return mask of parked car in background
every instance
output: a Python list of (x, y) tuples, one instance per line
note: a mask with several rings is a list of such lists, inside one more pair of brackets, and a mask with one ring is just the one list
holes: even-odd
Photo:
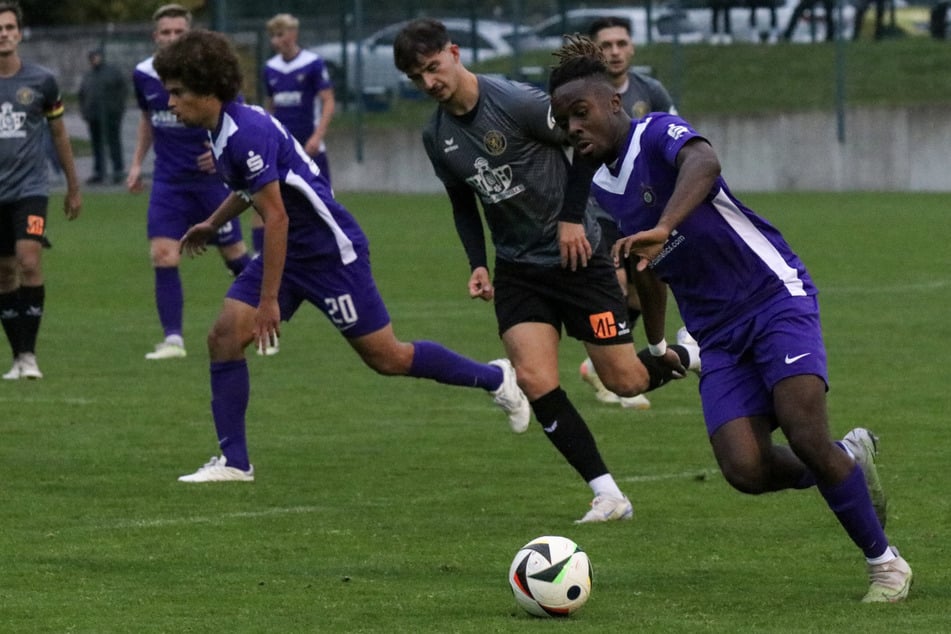
[[(555, 50), (563, 44), (563, 34), (581, 33), (586, 35), (592, 22), (597, 18), (613, 16), (627, 18), (631, 22), (632, 40), (636, 45), (648, 44), (647, 10), (644, 6), (637, 7), (585, 8), (568, 10), (563, 17), (559, 14), (549, 17), (532, 27), (520, 40), (522, 50)], [(703, 41), (703, 34), (687, 13), (682, 11), (676, 12), (659, 4), (652, 7), (650, 36), (651, 42), (672, 42), (676, 33), (680, 42), (686, 44)]]
[[(345, 51), (340, 42), (323, 44), (308, 49), (325, 59), (338, 95), (354, 95), (358, 83), (357, 51), (358, 47), (362, 56), (362, 84), (365, 93), (393, 93), (398, 90), (404, 76), (395, 68), (393, 60), (393, 43), (398, 33), (408, 22), (404, 21), (384, 27), (358, 43), (354, 41), (348, 42)], [(460, 58), (467, 64), (513, 54), (513, 47), (508, 39), (514, 31), (513, 24), (487, 20), (476, 20), (474, 34), (472, 20), (450, 18), (440, 19), (446, 26), (452, 41), (460, 45)]]

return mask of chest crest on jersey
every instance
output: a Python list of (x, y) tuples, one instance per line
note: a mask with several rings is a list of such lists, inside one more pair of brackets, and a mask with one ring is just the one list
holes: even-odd
[(486, 150), (491, 156), (499, 156), (504, 152), (507, 146), (507, 140), (503, 133), (496, 130), (490, 130), (483, 136), (483, 143)]
[(34, 90), (28, 87), (20, 87), (16, 93), (16, 98), (18, 103), (25, 106), (29, 105), (36, 99), (36, 94)]
[(655, 205), (656, 201), (656, 195), (653, 190), (650, 186), (646, 184), (641, 184), (641, 194), (644, 205), (651, 207)]
[(642, 100), (638, 100), (632, 105), (630, 113), (633, 119), (638, 119), (642, 118), (650, 112), (650, 108), (648, 103)]

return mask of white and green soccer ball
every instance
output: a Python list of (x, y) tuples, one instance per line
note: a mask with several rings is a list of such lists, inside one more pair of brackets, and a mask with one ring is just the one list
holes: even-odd
[(541, 617), (566, 617), (581, 608), (591, 595), (592, 571), (588, 556), (573, 540), (559, 536), (541, 536), (529, 542), (520, 548), (510, 566), (508, 578), (517, 603), (530, 614)]

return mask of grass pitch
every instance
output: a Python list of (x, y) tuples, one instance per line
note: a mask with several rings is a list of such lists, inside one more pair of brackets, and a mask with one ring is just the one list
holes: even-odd
[[(591, 494), (534, 426), (516, 437), (487, 397), (475, 391), (376, 375), (365, 369), (324, 318), (308, 305), (284, 328), (281, 354), (272, 358), (250, 357), (253, 390), (247, 430), (258, 479), (254, 484), (184, 485), (175, 480), (217, 452), (211, 419), (204, 338), (230, 280), (215, 254), (185, 263), (187, 359), (145, 363), (143, 356), (159, 338), (144, 231), (145, 199), (124, 194), (87, 194), (84, 216), (72, 224), (51, 213), (52, 250), (46, 256), (48, 302), (38, 350), (45, 380), (0, 383), (0, 557), (0, 630), (12, 632), (520, 632), (699, 632), (946, 631), (951, 592), (947, 456), (951, 441), (946, 362), (950, 349), (951, 259), (939, 227), (947, 227), (946, 195), (870, 194), (749, 195), (745, 200), (779, 226), (805, 260), (820, 288), (832, 383), (829, 404), (835, 435), (861, 424), (881, 435), (881, 475), (892, 500), (888, 534), (915, 568), (916, 584), (906, 605), (859, 605), (866, 584), (863, 560), (814, 490), (752, 497), (733, 492), (719, 476), (705, 437), (694, 376), (651, 395), (653, 409), (639, 413), (597, 403), (576, 374), (583, 349), (569, 339), (562, 348), (562, 382), (592, 426), (606, 460), (636, 507), (634, 522), (576, 527)], [(433, 338), (480, 360), (503, 355), (490, 306), (466, 298), (467, 267), (442, 196), (343, 195), (371, 238), (374, 269), (401, 339)], [(510, 560), (520, 545), (541, 534), (566, 534), (588, 551), (595, 570), (592, 598), (581, 612), (561, 624), (534, 619), (516, 608), (505, 578)]]

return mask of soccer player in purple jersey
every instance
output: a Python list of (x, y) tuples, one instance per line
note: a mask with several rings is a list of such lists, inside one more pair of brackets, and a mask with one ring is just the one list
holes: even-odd
[(184, 482), (251, 481), (255, 478), (246, 447), (245, 418), (251, 385), (244, 350), (252, 341), (261, 349), (279, 334), (280, 321), (289, 320), (303, 301), (309, 301), (326, 315), (366, 364), (380, 374), (432, 379), (445, 384), (481, 388), (493, 394), (496, 403), (507, 412), (513, 432), (524, 432), (531, 416), (527, 400), (517, 386), (514, 369), (505, 358), (482, 365), (431, 341), (399, 342), (370, 271), (368, 240), (351, 214), (339, 203), (311, 157), (275, 118), (261, 109), (234, 101), (243, 78), (236, 54), (223, 34), (195, 30), (157, 53), (154, 65), (170, 95), (169, 108), (184, 124), (209, 131), (217, 172), (232, 192), (210, 217), (190, 229), (180, 242), (184, 253), (200, 254), (219, 228), (252, 205), (265, 221), (265, 249), (233, 283), (208, 338), (213, 416), (222, 453), (194, 473), (180, 478)]
[(45, 280), (42, 265), (42, 247), (48, 244), (45, 237), (49, 189), (46, 145), (48, 131), (66, 178), (67, 187), (63, 209), (68, 220), (74, 220), (80, 213), (82, 200), (69, 139), (62, 117), (64, 110), (59, 88), (53, 75), (48, 69), (22, 61), (17, 49), (23, 38), (23, 14), (18, 2), (0, 2), (0, 146), (0, 318), (13, 355), (13, 367), (1, 377), (6, 380), (39, 379), (43, 377), (36, 360), (35, 347), (45, 304)]
[[(734, 489), (751, 494), (816, 486), (851, 539), (864, 552), (871, 582), (863, 602), (895, 602), (906, 598), (912, 581), (912, 570), (885, 536), (886, 502), (876, 469), (877, 438), (864, 428), (852, 429), (840, 443), (831, 439), (826, 408), (827, 375), (816, 288), (803, 264), (776, 228), (734, 198), (720, 173), (720, 163), (711, 145), (680, 117), (657, 112), (632, 122), (606, 75), (603, 56), (588, 38), (571, 37), (556, 54), (561, 60), (550, 76), (553, 114), (581, 156), (603, 164), (592, 181), (597, 200), (617, 219), (624, 237), (612, 248), (616, 258), (638, 258), (634, 271), (650, 347), (659, 354), (665, 350), (664, 319), (667, 286), (672, 292), (687, 328), (699, 339), (703, 367), (699, 390), (709, 438), (722, 473)], [(786, 437), (790, 446), (773, 445), (772, 433), (778, 426)]]
[[(224, 200), (229, 191), (215, 174), (206, 134), (201, 131), (184, 127), (169, 111), (167, 94), (153, 67), (152, 56), (136, 66), (133, 75), (133, 83), (141, 114), (137, 135), (137, 143), (125, 184), (131, 192), (141, 192), (144, 188), (141, 177), (142, 165), (151, 146), (155, 151), (153, 183), (149, 201), (147, 227), (154, 278), (155, 303), (165, 339), (144, 357), (150, 361), (186, 357), (183, 332), (184, 294), (178, 267), (180, 263), (179, 240), (190, 226), (202, 220)], [(153, 40), (160, 50), (190, 29), (191, 12), (179, 4), (165, 4), (152, 14), (155, 25)], [(250, 262), (239, 221), (235, 220), (222, 226), (212, 242), (217, 245), (225, 264), (235, 276)]]
[[(335, 110), (335, 101), (333, 85), (323, 59), (312, 52), (303, 49), (298, 45), (299, 21), (295, 16), (281, 12), (267, 21), (266, 28), (271, 45), (277, 54), (267, 61), (262, 72), (266, 94), (265, 108), (275, 116), (301, 144), (330, 182), (331, 178), (324, 140)], [(258, 216), (252, 216), (252, 239), (256, 251), (261, 251), (263, 235), (263, 224)]]
[[(636, 119), (648, 113), (661, 111), (677, 114), (673, 101), (665, 87), (656, 79), (631, 68), (635, 53), (635, 46), (632, 39), (630, 19), (616, 16), (607, 16), (594, 19), (588, 30), (588, 35), (604, 54), (609, 77), (621, 98), (622, 106)], [(582, 362), (580, 370), (582, 379), (594, 388), (598, 400), (608, 403), (620, 403), (622, 407), (642, 410), (650, 408), (650, 400), (643, 394), (632, 397), (620, 397), (607, 389), (600, 380), (589, 357)], [(616, 272), (627, 302), (629, 323), (633, 328), (641, 314), (639, 299), (635, 290), (628, 283), (626, 267), (619, 263)], [(605, 240), (612, 244), (620, 237), (616, 222), (607, 212), (594, 205), (595, 212)], [(684, 328), (678, 334), (680, 341), (693, 341)]]

